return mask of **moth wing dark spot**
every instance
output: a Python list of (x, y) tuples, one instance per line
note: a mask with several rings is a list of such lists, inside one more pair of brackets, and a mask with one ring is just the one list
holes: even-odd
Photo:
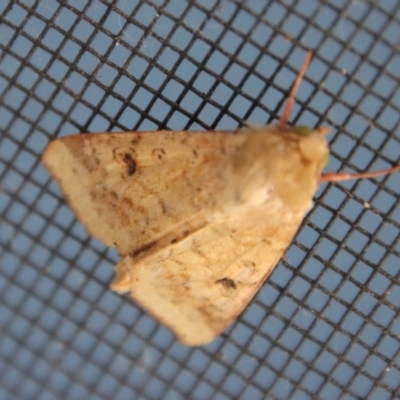
[(236, 284), (232, 279), (224, 277), (216, 281), (215, 283), (221, 284), (227, 289), (236, 289)]
[(136, 172), (137, 166), (136, 162), (131, 155), (132, 154), (126, 153), (125, 153), (123, 157), (123, 160), (126, 165), (127, 170), (127, 174), (130, 176), (134, 174)]

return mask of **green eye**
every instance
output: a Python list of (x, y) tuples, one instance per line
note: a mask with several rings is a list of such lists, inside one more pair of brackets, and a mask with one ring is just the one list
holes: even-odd
[(328, 151), (325, 156), (324, 164), (324, 168), (325, 167), (328, 165), (330, 157), (330, 153)]
[(302, 136), (306, 136), (311, 135), (314, 131), (315, 130), (306, 126), (294, 126), (296, 127), (292, 127), (293, 132), (297, 134)]

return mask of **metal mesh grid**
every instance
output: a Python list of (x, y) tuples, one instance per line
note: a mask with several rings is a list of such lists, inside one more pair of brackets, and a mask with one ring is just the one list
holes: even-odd
[(40, 162), (40, 155), (50, 139), (75, 132), (170, 129), (233, 129), (242, 123), (265, 124), (276, 119), (307, 49), (312, 49), (315, 56), (298, 94), (292, 122), (314, 126), (324, 123), (332, 128), (330, 170), (362, 170), (384, 168), (399, 161), (400, 8), (397, 1), (308, 0), (298, 1), (215, 1), (156, 0), (152, 1), (46, 0), (5, 1), (0, 1), (0, 128), (0, 246), (0, 399), (262, 399), (266, 398), (287, 399), (396, 399), (400, 386), (400, 321), (397, 310), (400, 305), (400, 237), (399, 176), (324, 186), (316, 194), (315, 205), (284, 258), (240, 318), (219, 338), (207, 346), (189, 349), (176, 341), (170, 331), (157, 323), (136, 304), (108, 290), (118, 255), (87, 235), (66, 204), (58, 188)]

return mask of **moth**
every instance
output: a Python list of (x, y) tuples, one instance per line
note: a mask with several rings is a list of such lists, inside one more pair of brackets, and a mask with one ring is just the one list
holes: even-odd
[(116, 266), (116, 277), (111, 287), (115, 292), (129, 294), (162, 323), (171, 328), (182, 342), (190, 346), (206, 344), (220, 334), (245, 308), (283, 255), (312, 205), (312, 198), (320, 182), (374, 176), (399, 170), (400, 166), (377, 172), (352, 175), (322, 174), (329, 152), (325, 136), (328, 130), (289, 126), (288, 122), (296, 93), (310, 61), (309, 52), (294, 84), (279, 123), (259, 128), (250, 127), (231, 132), (208, 132), (168, 131), (83, 134), (65, 137), (51, 142), (43, 154), (43, 161), (59, 184), (70, 205), (89, 232), (109, 246), (115, 247), (122, 257)]

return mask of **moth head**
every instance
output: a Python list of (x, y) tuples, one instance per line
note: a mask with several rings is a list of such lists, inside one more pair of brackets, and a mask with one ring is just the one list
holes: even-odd
[[(314, 135), (319, 136), (323, 136), (329, 133), (330, 132), (329, 128), (323, 127), (322, 127), (315, 129), (305, 126), (299, 125), (301, 126), (297, 126), (291, 127), (291, 131), (295, 134), (301, 137), (306, 137), (308, 138), (313, 136)], [(326, 145), (326, 149), (324, 158), (324, 162), (323, 166), (325, 167), (329, 162), (329, 149)]]
[[(311, 137), (315, 135), (324, 135), (329, 133), (329, 129), (325, 127), (314, 129), (305, 126), (289, 127), (288, 121), (293, 107), (297, 91), (310, 63), (312, 55), (311, 51), (308, 51), (304, 62), (292, 87), (287, 101), (279, 121), (280, 126), (289, 130), (296, 135), (304, 137)], [(342, 173), (326, 173), (320, 175), (319, 182), (328, 182), (367, 178), (389, 174), (400, 170), (400, 165), (395, 165), (393, 167), (374, 172), (367, 172), (350, 174)], [(324, 167), (329, 163), (329, 149), (327, 148), (324, 160)], [(311, 153), (303, 143), (303, 154)], [(308, 155), (312, 158), (312, 153)]]

